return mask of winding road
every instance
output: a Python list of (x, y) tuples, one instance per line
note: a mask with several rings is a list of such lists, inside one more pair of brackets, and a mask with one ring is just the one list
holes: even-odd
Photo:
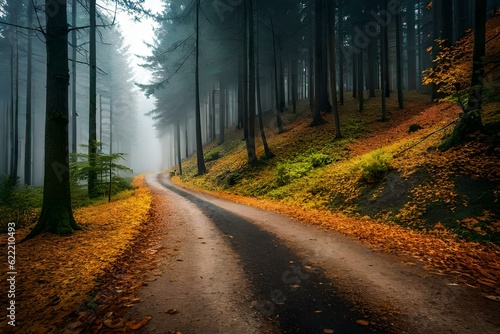
[(148, 175), (146, 180), (156, 195), (162, 198), (161, 216), (163, 220), (158, 237), (162, 247), (158, 255), (161, 260), (150, 281), (140, 292), (140, 302), (130, 309), (128, 316), (132, 318), (153, 317), (140, 333), (418, 333), (498, 333), (500, 328), (500, 303), (489, 300), (470, 288), (459, 284), (452, 277), (432, 275), (412, 259), (373, 251), (358, 241), (278, 214), (261, 210), (181, 188), (172, 184), (165, 174)]

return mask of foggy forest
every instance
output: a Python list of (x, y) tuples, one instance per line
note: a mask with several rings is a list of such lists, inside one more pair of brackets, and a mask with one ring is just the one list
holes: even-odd
[(0, 245), (5, 251), (1, 289), (3, 333), (284, 333), (495, 333), (500, 327), (500, 168), (499, 130), (500, 118), (500, 0), (43, 0), (0, 0)]

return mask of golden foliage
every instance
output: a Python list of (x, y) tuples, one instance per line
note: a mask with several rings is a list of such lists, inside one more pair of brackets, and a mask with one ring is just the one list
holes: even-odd
[[(17, 262), (16, 267), (18, 273), (16, 284), (16, 327), (19, 333), (53, 333), (64, 326), (64, 318), (75, 311), (81, 303), (87, 300), (98, 283), (98, 278), (107, 273), (116, 261), (128, 248), (141, 231), (142, 226), (147, 219), (151, 203), (151, 195), (142, 178), (138, 176), (133, 183), (140, 188), (129, 192), (124, 198), (109, 203), (77, 209), (74, 214), (77, 222), (85, 229), (67, 237), (45, 234), (16, 245)], [(16, 233), (18, 241), (29, 232), (29, 228), (24, 228)], [(4, 292), (5, 281), (2, 281), (1, 286)], [(0, 331), (5, 332), (7, 328), (2, 328)], [(2, 240), (3, 248), (6, 240)], [(1, 327), (7, 324), (3, 321)]]

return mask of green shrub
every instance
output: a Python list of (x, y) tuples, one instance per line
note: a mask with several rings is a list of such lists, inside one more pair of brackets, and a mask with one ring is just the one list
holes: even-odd
[(327, 165), (331, 163), (332, 162), (332, 158), (330, 156), (323, 153), (314, 153), (310, 155), (308, 160), (311, 164), (313, 168), (319, 168)]
[(217, 160), (221, 158), (222, 156), (222, 155), (219, 151), (213, 150), (211, 150), (205, 154), (205, 162), (209, 162)]
[(11, 200), (14, 188), (12, 181), (10, 176), (6, 174), (2, 174), (1, 176), (0, 174), (0, 205), (4, 205), (6, 204)]
[(313, 168), (312, 164), (309, 162), (297, 162), (295, 163), (289, 162), (278, 163), (276, 174), (277, 173), (276, 179), (277, 185), (282, 186), (288, 184), (292, 181), (300, 178), (308, 174)]
[(379, 149), (363, 156), (360, 161), (356, 164), (355, 169), (360, 170), (360, 180), (368, 183), (374, 182), (382, 178), (385, 173), (391, 168), (392, 154), (389, 153), (381, 149)]

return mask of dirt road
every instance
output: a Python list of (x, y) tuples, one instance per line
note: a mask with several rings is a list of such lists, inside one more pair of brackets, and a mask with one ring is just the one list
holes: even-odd
[(159, 254), (161, 261), (150, 282), (140, 293), (141, 301), (130, 310), (130, 318), (153, 317), (148, 325), (142, 329), (142, 333), (304, 333), (362, 333), (383, 332), (406, 333), (498, 333), (500, 326), (500, 303), (486, 299), (470, 288), (459, 284), (449, 277), (430, 274), (412, 259), (393, 256), (371, 250), (356, 240), (276, 214), (219, 199), (205, 194), (181, 189), (171, 183), (166, 175), (149, 175), (146, 180), (155, 193), (165, 200), (162, 214), (165, 219), (159, 236), (163, 249)]

